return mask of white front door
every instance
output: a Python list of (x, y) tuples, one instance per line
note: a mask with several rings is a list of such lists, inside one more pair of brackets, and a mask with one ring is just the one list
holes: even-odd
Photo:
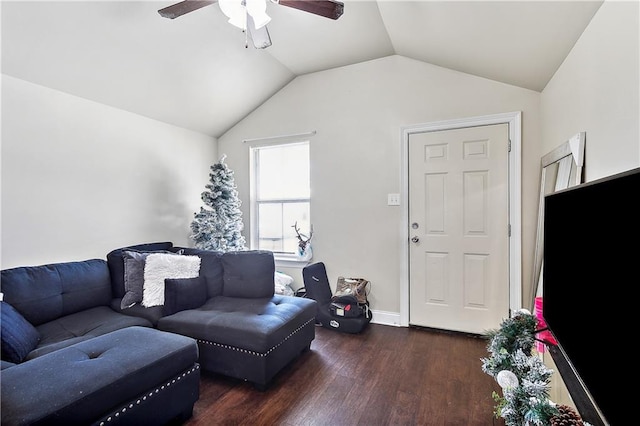
[(500, 322), (509, 316), (509, 139), (508, 123), (411, 134), (409, 138), (409, 250), (409, 324), (414, 325), (479, 334), (499, 327)]

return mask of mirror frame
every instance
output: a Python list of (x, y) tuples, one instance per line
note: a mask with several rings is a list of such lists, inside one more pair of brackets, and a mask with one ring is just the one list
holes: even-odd
[[(544, 222), (544, 196), (562, 189), (577, 185), (583, 182), (583, 172), (586, 132), (580, 132), (541, 158), (541, 172), (537, 227), (535, 245), (533, 269), (533, 277), (531, 283), (531, 313), (535, 305), (535, 298), (541, 295), (542, 289), (543, 252)], [(571, 218), (567, 218), (568, 224)]]

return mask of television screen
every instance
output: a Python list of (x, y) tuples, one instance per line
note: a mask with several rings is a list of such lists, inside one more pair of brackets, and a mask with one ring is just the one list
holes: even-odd
[[(550, 347), (550, 352), (562, 357), (569, 367), (561, 375), (583, 419), (593, 424), (624, 424), (627, 410), (621, 409), (620, 395), (615, 390), (624, 376), (631, 377), (635, 367), (636, 356), (623, 339), (631, 339), (630, 328), (623, 311), (630, 308), (624, 303), (640, 280), (640, 206), (638, 202), (640, 191), (640, 168), (546, 195), (544, 203), (543, 296), (543, 318), (557, 342), (557, 348)], [(583, 399), (587, 399), (591, 407), (585, 407)]]

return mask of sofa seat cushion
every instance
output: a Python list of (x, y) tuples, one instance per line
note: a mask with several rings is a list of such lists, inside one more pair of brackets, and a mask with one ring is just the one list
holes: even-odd
[(125, 315), (143, 318), (151, 322), (154, 328), (157, 324), (157, 322), (164, 314), (164, 306), (145, 307), (140, 304), (136, 304), (128, 308), (122, 308), (122, 299), (118, 298), (113, 299), (110, 305), (113, 310), (117, 312)]
[(128, 327), (65, 348), (19, 365), (3, 370), (1, 386), (2, 398), (2, 425), (33, 424), (60, 424), (71, 425), (90, 424), (102, 416), (112, 412), (113, 408), (134, 401), (128, 407), (135, 411), (136, 399), (153, 398), (157, 392), (165, 392), (174, 385), (172, 381), (178, 374), (200, 374), (197, 370), (198, 349), (195, 341), (187, 337), (163, 332), (148, 327)]
[(33, 359), (56, 350), (117, 330), (132, 326), (152, 327), (151, 323), (143, 318), (120, 314), (107, 307), (97, 307), (59, 318), (36, 327), (41, 339), (36, 348), (28, 354), (27, 359)]
[(8, 361), (2, 360), (0, 362), (0, 370), (3, 370), (12, 367), (17, 364)]
[(211, 298), (200, 308), (182, 311), (162, 318), (158, 321), (158, 329), (182, 334), (201, 340), (234, 347), (265, 354), (272, 350), (316, 316), (316, 302), (310, 299), (275, 295), (269, 298), (254, 298), (250, 299), (221, 296)]

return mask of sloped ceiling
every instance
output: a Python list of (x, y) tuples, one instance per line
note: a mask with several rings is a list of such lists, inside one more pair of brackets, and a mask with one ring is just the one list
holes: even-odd
[(344, 16), (335, 21), (273, 3), (268, 3), (267, 12), (273, 19), (268, 25), (273, 45), (263, 51), (245, 46), (245, 34), (228, 23), (216, 3), (172, 20), (161, 17), (156, 11), (177, 1), (68, 1), (1, 1), (2, 73), (212, 136), (217, 138), (292, 80), (300, 75), (397, 54), (444, 67), (541, 92), (601, 5), (602, 1), (400, 1), (345, 0)]

